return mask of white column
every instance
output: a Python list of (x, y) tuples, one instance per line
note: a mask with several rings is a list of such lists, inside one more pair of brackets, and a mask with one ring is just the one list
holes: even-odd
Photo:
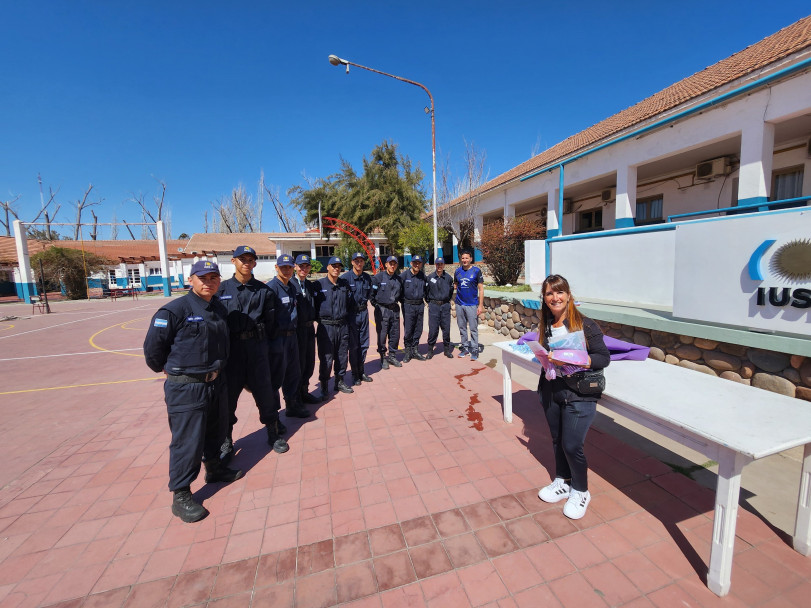
[(481, 235), (483, 231), (483, 215), (477, 214), (474, 218), (474, 262), (478, 262), (482, 261), (483, 257), (481, 251), (475, 247), (475, 243), (481, 239)]
[(765, 202), (769, 196), (771, 184), (774, 144), (774, 125), (770, 123), (756, 122), (756, 123), (744, 125), (742, 133), (738, 193), (738, 205), (744, 205)]
[(548, 192), (546, 225), (547, 229), (547, 238), (555, 237), (561, 235), (561, 225), (560, 218), (558, 216), (558, 189), (553, 189)]
[(123, 277), (123, 281), (119, 283), (119, 286), (124, 287), (129, 287), (129, 276), (127, 267), (126, 263), (122, 262), (119, 265), (119, 269), (122, 274), (120, 275)]
[(615, 206), (615, 228), (626, 228), (635, 226), (634, 222), (636, 202), (637, 166), (631, 167), (620, 167), (617, 171), (617, 180)]
[(32, 268), (31, 270), (27, 241), (27, 234), (20, 220), (13, 220), (13, 226), (17, 255), (19, 263), (19, 272), (21, 293), (19, 294), (27, 303), (31, 303), (31, 296), (36, 295), (36, 288), (34, 282)]
[(148, 271), (144, 262), (142, 262), (138, 265), (141, 284), (141, 290), (146, 291), (148, 283)]
[(310, 255), (311, 259), (315, 259), (316, 257), (316, 247), (315, 240), (311, 240), (310, 243)]
[(504, 210), (503, 214), (505, 222), (509, 218), (515, 218), (515, 208), (509, 205), (507, 201), (507, 193), (505, 190), (504, 195)]
[(166, 235), (165, 226), (163, 221), (157, 221), (157, 236), (159, 248), (161, 273), (162, 279), (163, 292), (165, 297), (171, 297), (171, 281), (166, 246)]

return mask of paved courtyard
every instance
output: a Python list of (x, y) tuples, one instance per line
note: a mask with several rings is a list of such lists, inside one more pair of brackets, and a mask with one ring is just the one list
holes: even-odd
[(244, 392), (237, 414), (235, 465), (247, 470), (244, 478), (230, 485), (194, 483), (192, 490), (212, 513), (205, 521), (187, 525), (171, 515), (167, 479), (169, 439), (161, 378), (147, 369), (140, 352), (148, 321), (163, 299), (145, 296), (138, 300), (53, 303), (54, 314), (31, 316), (31, 305), (2, 304), (0, 317), (19, 317), (0, 322), (0, 419), (4, 458), (0, 473), (0, 608), (29, 606), (94, 607), (210, 606), (215, 607), (404, 607), (807, 606), (811, 591), (811, 560), (793, 551), (786, 534), (755, 513), (739, 509), (731, 594), (719, 599), (704, 586), (711, 537), (713, 492), (611, 434), (593, 428), (587, 442), (592, 500), (587, 517), (575, 522), (562, 516), (562, 504), (548, 505), (537, 499), (537, 489), (549, 482), (553, 462), (549, 436), (534, 390), (521, 389), (514, 398), (515, 423), (502, 422), (500, 373), (491, 368), (492, 351), (477, 361), (439, 357), (382, 372), (372, 351), (369, 366), (374, 382), (320, 405), (311, 420), (288, 419), (290, 452), (279, 456), (269, 449), (250, 395)]

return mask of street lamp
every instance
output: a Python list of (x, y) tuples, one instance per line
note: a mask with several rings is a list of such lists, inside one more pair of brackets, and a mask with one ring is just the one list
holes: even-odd
[(430, 107), (425, 108), (426, 113), (431, 115), (432, 145), (432, 162), (433, 192), (432, 199), (433, 221), (434, 259), (439, 256), (438, 232), (437, 227), (436, 184), (436, 151), (434, 99), (431, 93), (427, 87), (421, 83), (365, 66), (340, 58), (335, 55), (329, 55), (328, 59), (330, 64), (334, 66), (346, 65), (346, 74), (348, 74), (350, 65), (369, 71), (386, 76), (420, 87), (428, 94), (430, 102)]

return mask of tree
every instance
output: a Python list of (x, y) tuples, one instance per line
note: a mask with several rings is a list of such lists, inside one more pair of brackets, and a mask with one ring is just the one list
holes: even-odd
[(180, 240), (187, 240), (190, 238), (188, 234), (184, 232), (178, 236), (179, 241)]
[(92, 253), (79, 250), (57, 247), (49, 247), (43, 251), (31, 256), (32, 267), (37, 274), (39, 267), (39, 263), (41, 259), (46, 280), (57, 279), (61, 283), (69, 299), (84, 299), (87, 295), (87, 289), (86, 278), (95, 273), (104, 271), (108, 265), (114, 264), (110, 260)]
[(145, 195), (141, 193), (131, 196), (131, 201), (136, 203), (140, 207), (143, 225), (141, 230), (143, 239), (157, 239), (155, 227), (148, 225), (148, 221), (155, 224), (159, 221), (164, 221), (167, 233), (171, 239), (171, 225), (170, 213), (168, 207), (164, 210), (166, 187), (165, 181), (157, 180), (160, 190), (159, 194), (153, 196), (153, 201), (155, 209), (154, 214), (149, 208), (145, 201)]
[[(221, 197), (217, 203), (211, 203), (214, 211), (213, 220), (213, 231), (221, 233), (252, 233), (257, 231), (259, 225), (256, 208), (253, 203), (252, 197), (247, 193), (243, 185), (239, 184), (232, 192), (229, 198)], [(206, 217), (206, 230), (207, 228), (207, 215)]]
[[(411, 254), (415, 254), (426, 255), (433, 250), (433, 229), (432, 225), (426, 222), (417, 222), (404, 229), (400, 236), (400, 245), (403, 249), (408, 248)], [(438, 228), (438, 239), (441, 244), (447, 237), (447, 231), (442, 228)]]
[[(489, 180), (489, 172), (485, 170), (486, 160), (486, 151), (476, 148), (475, 142), (465, 142), (463, 173), (461, 177), (454, 178), (449, 168), (447, 158), (440, 172), (439, 195), (437, 214), (437, 224), (457, 236), (460, 248), (473, 248), (475, 219), (481, 197), (481, 187)], [(454, 205), (449, 204), (456, 201)]]
[(77, 212), (73, 240), (79, 240), (80, 234), (81, 223), (83, 209), (98, 205), (104, 199), (94, 202), (88, 202), (88, 198), (94, 186), (90, 183), (82, 198), (76, 201), (75, 205)]
[(486, 224), (483, 229), (478, 247), (482, 251), (483, 259), (487, 266), (497, 285), (515, 284), (523, 270), (524, 260), (524, 241), (546, 238), (546, 229), (542, 222), (521, 218), (509, 218), (505, 221), (500, 220)]
[(382, 229), (391, 244), (397, 246), (403, 229), (418, 220), (427, 209), (427, 197), (422, 185), (423, 173), (419, 168), (414, 168), (408, 157), (398, 153), (397, 145), (392, 142), (384, 141), (373, 149), (369, 158), (363, 157), (363, 173), (358, 175), (349, 163), (342, 158), (340, 172), (324, 178), (319, 178), (309, 183), (309, 187), (295, 186), (288, 191), (293, 204), (303, 212), (307, 223), (313, 224), (318, 220), (319, 204), (323, 216), (335, 217), (352, 224), (367, 233), (376, 228)]

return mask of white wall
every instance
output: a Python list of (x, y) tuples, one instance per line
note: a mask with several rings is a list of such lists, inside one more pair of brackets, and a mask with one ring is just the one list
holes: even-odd
[(525, 241), (525, 266), (524, 270), (525, 278), (525, 283), (533, 286), (533, 290), (539, 288), (546, 276), (546, 240), (532, 240), (530, 241)]

